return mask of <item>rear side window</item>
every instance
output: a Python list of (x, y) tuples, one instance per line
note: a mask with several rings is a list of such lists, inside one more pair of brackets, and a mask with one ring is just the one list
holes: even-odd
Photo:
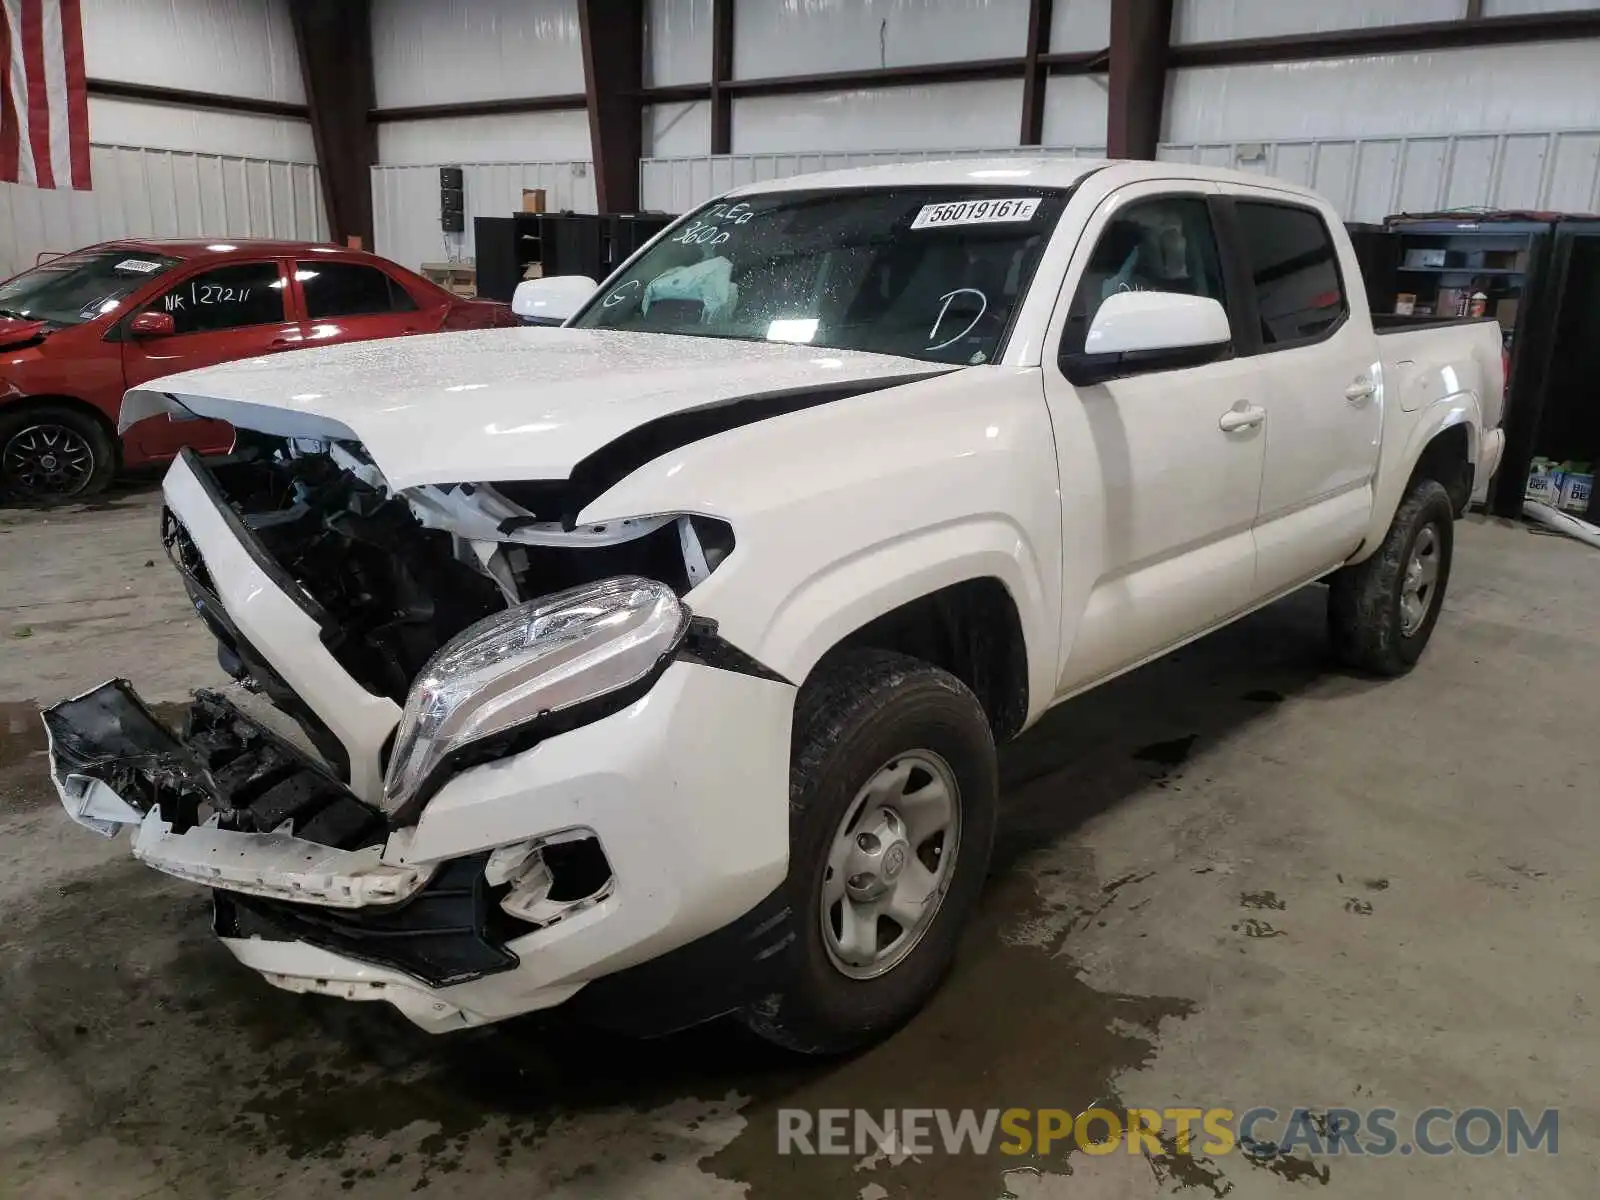
[(1240, 200), (1236, 202), (1237, 222), (1254, 286), (1264, 348), (1269, 349), (1320, 338), (1334, 329), (1348, 312), (1334, 242), (1321, 216), (1313, 210), (1288, 205)]
[(277, 262), (259, 262), (222, 266), (195, 275), (174, 287), (149, 306), (149, 311), (164, 312), (172, 315), (176, 335), (207, 332), (285, 321), (283, 283)]
[(414, 311), (416, 306), (408, 293), (386, 273), (373, 267), (352, 263), (330, 262), (298, 262), (295, 276), (301, 285), (309, 318), (313, 320), (338, 317)]

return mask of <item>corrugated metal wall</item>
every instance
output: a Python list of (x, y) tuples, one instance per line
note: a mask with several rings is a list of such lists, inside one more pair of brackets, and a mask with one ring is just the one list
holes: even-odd
[(588, 160), (572, 161), (464, 164), (466, 233), (448, 240), (440, 230), (438, 165), (379, 166), (372, 169), (375, 246), (377, 252), (414, 269), (424, 263), (473, 258), (472, 217), (482, 215), (502, 216), (521, 209), (523, 188), (545, 188), (549, 211), (569, 210), (592, 213), (597, 211), (593, 172)]
[(1375, 220), (1394, 213), (1478, 207), (1600, 213), (1600, 128), (1568, 132), (1311, 140), (1255, 143), (1170, 144), (1160, 147), (1161, 159), (1239, 168), (1309, 185), (1325, 195), (1351, 220)]
[(95, 144), (92, 148), (93, 191), (42, 190), (0, 183), (0, 270), (7, 276), (33, 265), (38, 253), (66, 251), (102, 240), (131, 236), (240, 238), (262, 236), (324, 241), (328, 235), (317, 168), (310, 164), (211, 154)]
[[(1565, 132), (1252, 142), (1164, 144), (1160, 158), (1259, 172), (1317, 188), (1350, 220), (1376, 220), (1396, 212), (1481, 207), (1600, 213), (1600, 130), (1596, 129)], [(1008, 147), (987, 150), (944, 150), (680, 157), (648, 159), (641, 163), (643, 201), (647, 207), (680, 213), (730, 188), (754, 181), (859, 165), (930, 158), (1038, 154), (1037, 150)], [(1052, 148), (1046, 153), (1100, 157), (1104, 147)]]

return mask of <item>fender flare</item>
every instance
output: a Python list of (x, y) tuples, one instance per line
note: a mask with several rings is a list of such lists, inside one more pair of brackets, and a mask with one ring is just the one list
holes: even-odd
[(1368, 529), (1360, 547), (1349, 561), (1356, 564), (1374, 553), (1387, 534), (1415, 469), (1427, 447), (1441, 434), (1456, 427), (1466, 427), (1468, 461), (1475, 465), (1479, 460), (1482, 430), (1481, 405), (1475, 392), (1463, 391), (1440, 398), (1418, 413), (1403, 448), (1398, 455), (1381, 462), (1374, 490), (1374, 503)]

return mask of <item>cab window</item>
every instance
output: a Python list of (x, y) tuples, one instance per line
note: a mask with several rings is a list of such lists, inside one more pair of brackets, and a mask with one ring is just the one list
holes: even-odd
[(284, 283), (276, 261), (226, 265), (193, 275), (165, 293), (148, 306), (148, 311), (168, 313), (173, 319), (175, 334), (181, 335), (281, 322), (285, 320)]
[(1270, 351), (1286, 345), (1318, 339), (1332, 331), (1348, 312), (1334, 242), (1321, 216), (1310, 209), (1277, 203), (1240, 200), (1236, 201), (1237, 223), (1252, 277), (1264, 350)]
[(1227, 306), (1219, 253), (1208, 204), (1199, 196), (1172, 196), (1134, 202), (1119, 210), (1101, 233), (1074, 296), (1063, 337), (1062, 349), (1065, 354), (1081, 354), (1094, 316), (1105, 299), (1118, 292), (1139, 291), (1167, 292), (1214, 299)]

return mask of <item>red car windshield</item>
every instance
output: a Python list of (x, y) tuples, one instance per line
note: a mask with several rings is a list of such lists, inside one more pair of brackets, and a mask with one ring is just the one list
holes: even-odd
[(137, 250), (120, 249), (74, 253), (50, 261), (0, 285), (0, 316), (37, 320), (60, 326), (79, 324), (116, 309), (129, 294), (176, 266), (181, 259)]

